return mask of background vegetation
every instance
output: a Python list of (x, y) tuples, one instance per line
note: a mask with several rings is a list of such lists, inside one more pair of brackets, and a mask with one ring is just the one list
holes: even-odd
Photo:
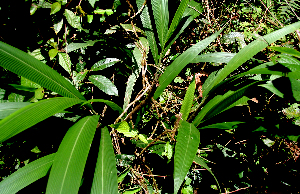
[(299, 106), (300, 96), (300, 66), (299, 57), (300, 26), (298, 14), (300, 9), (299, 0), (219, 1), (116, 0), (107, 1), (89, 0), (26, 0), (17, 2), (9, 1), (0, 1), (0, 76), (0, 193), (185, 193), (299, 193), (299, 151), (298, 144), (300, 120)]

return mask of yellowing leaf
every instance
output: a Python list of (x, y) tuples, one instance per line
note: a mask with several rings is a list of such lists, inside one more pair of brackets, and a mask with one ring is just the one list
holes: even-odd
[(62, 5), (58, 2), (56, 2), (51, 5), (51, 10), (50, 15), (57, 13), (59, 10), (60, 12), (61, 6)]

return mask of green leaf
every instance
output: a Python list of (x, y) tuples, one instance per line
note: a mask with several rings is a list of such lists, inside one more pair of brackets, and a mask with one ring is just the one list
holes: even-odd
[(101, 75), (91, 75), (89, 78), (90, 81), (101, 90), (107, 94), (109, 95), (113, 95), (118, 96), (118, 91), (115, 85), (107, 78)]
[(180, 112), (182, 115), (182, 120), (186, 121), (188, 117), (191, 110), (192, 104), (193, 106), (194, 97), (195, 87), (196, 89), (195, 79), (194, 79), (188, 88), (183, 101), (182, 104)]
[(151, 1), (154, 18), (156, 26), (156, 28), (158, 36), (162, 50), (163, 50), (164, 46), (167, 41), (166, 37), (168, 32), (169, 17), (168, 6), (168, 0), (154, 0), (152, 1)]
[(100, 99), (93, 99), (89, 100), (82, 104), (82, 106), (86, 104), (88, 104), (92, 102), (101, 102), (106, 104), (110, 107), (115, 111), (117, 111), (121, 114), (123, 111), (121, 107), (120, 107), (116, 104), (115, 103), (108, 100)]
[(54, 30), (56, 35), (59, 33), (62, 28), (63, 24), (63, 20), (62, 18), (59, 22), (54, 24), (53, 28)]
[(116, 130), (120, 133), (121, 133), (126, 137), (136, 137), (138, 135), (138, 131), (134, 130), (132, 130), (126, 121), (123, 121), (111, 127), (116, 128)]
[(159, 96), (163, 91), (172, 81), (188, 63), (189, 63), (204, 49), (220, 34), (223, 29), (220, 30), (220, 31), (201, 41), (194, 45), (176, 58), (166, 69), (159, 79), (159, 86), (156, 90), (154, 94), (154, 99), (157, 99)]
[(72, 64), (69, 56), (67, 53), (58, 53), (59, 59), (59, 63), (70, 75), (71, 73), (71, 68)]
[(293, 96), (296, 100), (296, 101), (300, 101), (300, 81), (292, 78), (289, 78), (291, 85)]
[(51, 60), (56, 57), (56, 56), (58, 52), (58, 50), (56, 49), (53, 49), (49, 50), (49, 54), (48, 52), (50, 59)]
[(28, 102), (6, 102), (4, 103), (0, 103), (0, 119), (3, 119), (19, 109), (24, 107), (32, 103)]
[[(152, 53), (152, 54), (155, 64), (158, 64), (159, 54), (158, 55), (158, 50), (155, 38), (155, 35), (152, 27), (149, 13), (147, 5), (145, 5), (144, 9), (143, 9), (141, 14), (140, 17), (146, 34), (148, 42), (149, 42), (150, 49)], [(137, 0), (136, 2), (139, 10), (142, 6), (144, 2), (144, 0)]]
[(84, 102), (81, 100), (72, 98), (62, 97), (56, 97), (58, 98), (53, 98), (39, 101), (39, 102), (31, 104), (18, 110), (7, 117), (0, 121), (0, 143), (12, 137), (43, 120), (57, 113), (62, 111), (67, 108), (79, 103)]
[(55, 157), (50, 173), (47, 186), (46, 193), (78, 193), (85, 165), (90, 148), (98, 122), (100, 116), (95, 115), (85, 117), (72, 126), (68, 131), (61, 143)]
[(91, 6), (94, 8), (95, 3), (100, 0), (88, 0)]
[(173, 16), (172, 22), (169, 29), (167, 36), (167, 41), (170, 38), (177, 27), (184, 13), (189, 2), (189, 0), (182, 0), (176, 12), (174, 18)]
[(273, 32), (262, 37), (260, 37), (256, 40), (249, 44), (238, 52), (220, 72), (215, 78), (213, 82), (209, 85), (205, 91), (203, 91), (203, 96), (206, 96), (211, 89), (224, 79), (232, 72), (237, 69), (237, 68), (263, 49), (267, 47), (269, 43), (270, 44), (290, 33), (300, 28), (300, 22), (296, 22), (296, 23), (286, 26), (283, 28), (279, 30)]
[(129, 173), (130, 169), (130, 168), (127, 169), (123, 171), (123, 172), (119, 174), (117, 179), (118, 183), (122, 182), (127, 174)]
[(0, 42), (0, 65), (4, 68), (28, 79), (34, 82), (63, 96), (85, 100), (85, 99), (75, 87), (63, 77), (58, 73), (51, 68), (28, 54), (2, 42)]
[(48, 172), (54, 160), (55, 154), (51, 154), (34, 161), (21, 168), (2, 181), (0, 183), (0, 190), (1, 194), (9, 194), (16, 193), (25, 187), (45, 176)]
[(51, 10), (50, 15), (57, 13), (59, 10), (60, 12), (61, 7), (61, 3), (60, 2), (56, 2), (51, 5)]
[(231, 122), (225, 122), (212, 124), (199, 128), (200, 129), (214, 128), (217, 129), (231, 129), (236, 128), (237, 125), (245, 122), (237, 121), (233, 121)]
[(191, 63), (209, 62), (214, 63), (227, 63), (237, 54), (235, 53), (217, 52), (213, 53), (208, 53), (200, 55), (199, 55), (192, 60)]
[(88, 46), (92, 46), (97, 42), (100, 40), (94, 40), (96, 41), (89, 40), (89, 41), (82, 43), (70, 43), (65, 49), (67, 53), (71, 52), (78, 49), (84, 48)]
[(195, 155), (194, 162), (200, 165), (206, 169), (208, 171), (209, 171), (216, 181), (217, 184), (219, 188), (221, 194), (221, 188), (219, 184), (217, 179), (210, 168), (209, 168), (205, 162), (205, 160), (203, 158), (196, 156)]
[(192, 124), (185, 121), (182, 121), (178, 130), (177, 141), (177, 142), (175, 146), (174, 167), (174, 193), (178, 193), (178, 191), (186, 176), (189, 170), (196, 155), (200, 141), (200, 134), (197, 128)]
[(68, 22), (73, 28), (82, 29), (84, 29), (81, 27), (80, 18), (80, 17), (75, 15), (73, 12), (67, 9), (65, 9), (65, 13), (64, 14)]
[(147, 137), (145, 134), (138, 134), (138, 137), (143, 143), (148, 144)]
[(109, 67), (114, 65), (116, 63), (120, 61), (119, 59), (113, 58), (107, 58), (102, 60), (101, 60), (96, 63), (91, 67), (91, 71), (97, 71), (102, 70)]
[(88, 23), (92, 23), (93, 19), (93, 15), (87, 15), (87, 19)]
[(267, 48), (270, 48), (268, 49), (274, 50), (279, 52), (284, 53), (300, 58), (300, 52), (292, 48), (282, 47), (277, 47), (271, 46)]
[(263, 87), (267, 89), (278, 96), (282, 98), (284, 97), (284, 94), (277, 89), (273, 84), (271, 81), (268, 81), (267, 83), (259, 85), (259, 86)]
[(91, 194), (97, 193), (98, 194), (118, 194), (118, 187), (117, 176), (116, 161), (113, 148), (112, 141), (109, 134), (108, 129), (109, 128), (105, 127), (101, 129), (101, 135), (100, 146), (94, 176), (91, 190)]
[(135, 194), (141, 190), (141, 188), (131, 188), (126, 190), (124, 190), (126, 191), (121, 194)]

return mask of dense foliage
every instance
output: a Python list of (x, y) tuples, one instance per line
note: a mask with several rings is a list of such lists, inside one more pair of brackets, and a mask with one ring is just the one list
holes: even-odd
[(97, 0), (25, 0), (21, 2), (0, 1), (0, 68), (1, 73), (0, 96), (0, 193), (125, 193), (233, 193), (300, 193), (298, 183), (300, 178), (298, 160), (300, 154), (298, 146), (300, 119), (299, 105), (300, 97), (300, 50), (299, 0), (225, 1), (221, 2), (193, 0), (170, 1), (166, 0), (113, 0), (104, 2)]

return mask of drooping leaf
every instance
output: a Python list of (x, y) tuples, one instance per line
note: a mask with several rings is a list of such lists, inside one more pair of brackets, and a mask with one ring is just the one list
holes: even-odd
[(68, 54), (66, 53), (58, 53), (59, 59), (59, 63), (70, 75), (71, 73), (71, 66), (72, 66), (70, 58)]
[(109, 134), (108, 129), (109, 128), (105, 127), (101, 129), (101, 134), (100, 145), (96, 166), (91, 191), (92, 194), (118, 194), (118, 187), (117, 176), (116, 161), (113, 148), (112, 141)]
[(51, 154), (34, 161), (21, 168), (2, 181), (0, 183), (0, 193), (3, 194), (9, 194), (16, 193), (25, 187), (45, 176), (48, 172), (54, 160), (55, 154)]
[(71, 52), (78, 49), (87, 47), (88, 46), (92, 46), (97, 42), (100, 40), (94, 40), (96, 41), (89, 40), (89, 41), (82, 43), (70, 43), (65, 49), (67, 53)]
[(22, 51), (4, 43), (0, 41), (0, 65), (6, 69), (26, 78), (40, 85), (45, 88), (49, 89), (63, 96), (85, 100), (85, 99), (75, 87), (70, 84), (67, 80), (58, 73), (45, 64), (39, 61), (33, 57)]
[(194, 162), (195, 162), (203, 167), (207, 170), (209, 171), (216, 181), (217, 184), (220, 191), (221, 194), (221, 189), (217, 179), (210, 168), (209, 168), (205, 162), (205, 160), (200, 157), (196, 156), (195, 155)]
[(100, 0), (88, 0), (91, 6), (94, 8), (95, 3)]
[(200, 55), (199, 55), (192, 60), (191, 63), (209, 62), (214, 63), (227, 63), (234, 57), (236, 53), (217, 52), (216, 52), (214, 53), (208, 53)]
[(196, 89), (195, 79), (194, 79), (188, 88), (183, 101), (182, 104), (180, 112), (182, 115), (182, 120), (186, 121), (188, 117), (191, 110), (192, 104), (193, 106), (194, 97), (195, 87)]
[(32, 103), (28, 102), (6, 102), (4, 103), (0, 103), (0, 119), (3, 119), (19, 109), (24, 107)]
[(185, 121), (182, 121), (178, 130), (177, 141), (175, 146), (174, 167), (174, 193), (178, 193), (178, 191), (186, 176), (189, 170), (196, 155), (200, 141), (200, 133), (196, 127), (192, 124)]
[(120, 61), (119, 59), (113, 58), (107, 58), (102, 60), (101, 60), (96, 63), (91, 67), (91, 71), (97, 71), (102, 70), (109, 67), (114, 65), (116, 63)]
[(211, 89), (224, 79), (232, 72), (245, 62), (251, 58), (256, 54), (266, 47), (270, 44), (283, 37), (287, 34), (291, 33), (299, 28), (300, 28), (300, 22), (296, 22), (296, 23), (286, 26), (283, 28), (268, 34), (262, 37), (260, 37), (256, 40), (249, 44), (238, 52), (228, 63), (220, 72), (215, 78), (213, 82), (208, 86), (207, 87), (206, 91), (203, 92), (203, 96), (206, 96)]
[(61, 7), (61, 3), (60, 2), (56, 2), (51, 5), (51, 10), (50, 15), (57, 13), (59, 10), (60, 12)]
[(101, 90), (107, 94), (109, 95), (113, 95), (118, 96), (118, 91), (115, 85), (107, 78), (101, 75), (91, 75), (89, 78), (90, 81)]
[(292, 48), (282, 47), (277, 47), (272, 46), (268, 47), (269, 49), (277, 51), (283, 53), (289, 54), (296, 57), (300, 58), (300, 52)]
[(43, 120), (57, 113), (62, 111), (67, 108), (80, 103), (84, 101), (77, 99), (73, 98), (61, 97), (56, 97), (58, 98), (53, 98), (39, 101), (39, 102), (31, 104), (18, 110), (0, 121), (0, 143), (12, 137)]
[(163, 49), (167, 41), (166, 37), (168, 32), (169, 16), (168, 5), (168, 0), (155, 0), (151, 1), (154, 18), (157, 32), (161, 47)]
[(121, 114), (123, 112), (122, 108), (118, 106), (118, 105), (111, 101), (102, 99), (93, 99), (89, 100), (82, 104), (82, 106), (86, 104), (88, 104), (92, 102), (102, 102), (106, 104), (114, 110), (119, 112)]
[(159, 86), (156, 90), (154, 94), (154, 99), (157, 99), (159, 96), (163, 91), (172, 81), (188, 63), (189, 63), (205, 48), (221, 33), (222, 29), (221, 30), (207, 38), (201, 41), (194, 45), (176, 58), (166, 69), (159, 79)]
[[(149, 13), (147, 3), (141, 13), (140, 17), (144, 28), (145, 34), (146, 32), (147, 39), (149, 43), (150, 49), (152, 53), (153, 59), (154, 57), (155, 64), (158, 64), (159, 55), (158, 52), (157, 44), (155, 39), (155, 35), (152, 27)], [(138, 9), (141, 9), (142, 6), (145, 1), (143, 0), (138, 0), (136, 1)]]
[(78, 193), (85, 165), (89, 151), (96, 129), (98, 122), (100, 116), (96, 115), (85, 117), (73, 125), (68, 131), (61, 143), (55, 157), (50, 173), (46, 190), (47, 193)]
[(73, 12), (67, 9), (65, 9), (65, 13), (64, 14), (69, 24), (74, 28), (79, 29), (84, 29), (81, 27), (80, 18), (80, 17), (75, 15)]

